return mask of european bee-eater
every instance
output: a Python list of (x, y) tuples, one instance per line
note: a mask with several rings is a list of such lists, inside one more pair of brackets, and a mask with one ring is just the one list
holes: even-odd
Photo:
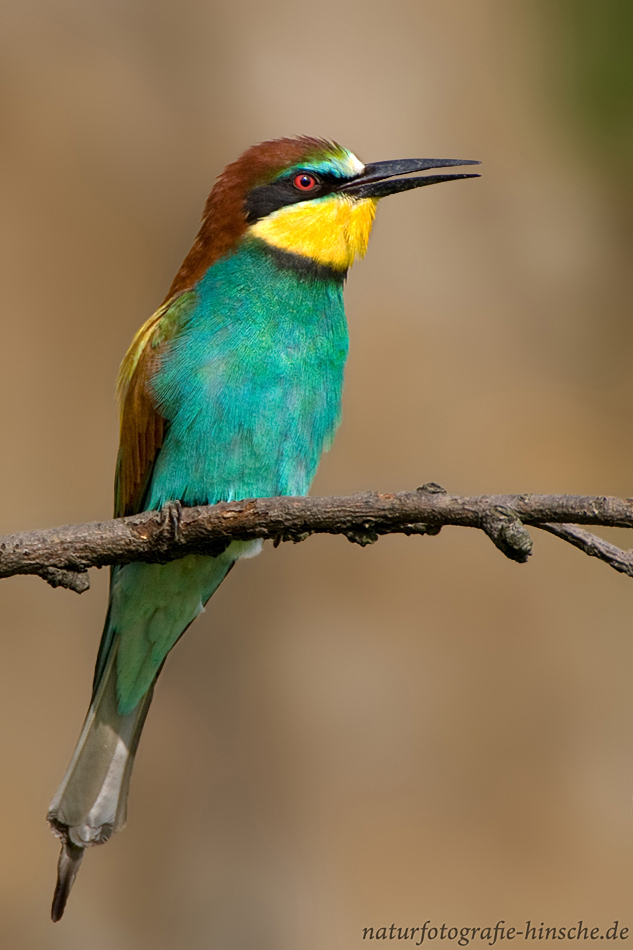
[[(478, 176), (462, 174), (394, 178), (428, 169), (479, 163), (459, 160), (410, 159), (363, 164), (348, 150), (322, 138), (298, 137), (265, 142), (249, 149), (219, 176), (206, 202), (200, 230), (161, 307), (140, 329), (122, 363), (118, 381), (120, 438), (115, 487), (115, 517), (180, 503), (189, 506), (256, 497), (307, 494), (322, 452), (330, 447), (338, 423), (348, 340), (342, 290), (349, 266), (365, 252), (379, 198), (437, 182)], [(96, 665), (91, 704), (72, 760), (49, 808), (48, 819), (62, 845), (51, 918), (60, 919), (86, 847), (103, 843), (124, 825), (133, 760), (158, 675), (169, 651), (199, 613), (239, 558), (258, 554), (262, 541), (233, 542), (218, 556), (191, 555), (165, 564), (133, 563), (112, 569), (109, 605)]]

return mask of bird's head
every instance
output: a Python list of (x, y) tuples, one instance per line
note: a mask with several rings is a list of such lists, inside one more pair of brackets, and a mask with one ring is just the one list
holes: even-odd
[(214, 261), (235, 250), (243, 239), (256, 238), (282, 251), (309, 259), (319, 265), (344, 274), (357, 256), (365, 254), (378, 200), (382, 197), (425, 185), (462, 178), (479, 177), (471, 174), (452, 174), (402, 178), (398, 176), (435, 168), (480, 163), (467, 160), (407, 159), (364, 164), (351, 152), (338, 144), (322, 139), (302, 136), (263, 142), (248, 149), (220, 175), (207, 200), (199, 233), (170, 290), (169, 296), (194, 284)]

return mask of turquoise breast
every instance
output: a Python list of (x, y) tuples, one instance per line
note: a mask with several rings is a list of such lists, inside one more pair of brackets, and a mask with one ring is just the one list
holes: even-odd
[(259, 241), (247, 238), (234, 254), (215, 263), (197, 284), (180, 333), (165, 349), (151, 386), (160, 411), (168, 422), (168, 432), (154, 469), (145, 508), (157, 508), (176, 498), (189, 505), (253, 497), (306, 494), (315, 474), (321, 453), (329, 447), (339, 422), (344, 369), (349, 345), (344, 309), (342, 276), (321, 268), (297, 267), (298, 260), (270, 250)]

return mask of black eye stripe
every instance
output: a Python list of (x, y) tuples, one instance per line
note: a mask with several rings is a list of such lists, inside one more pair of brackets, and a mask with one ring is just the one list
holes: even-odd
[(337, 176), (318, 173), (305, 169), (305, 175), (315, 179), (316, 185), (308, 190), (300, 190), (294, 183), (295, 179), (302, 174), (302, 169), (295, 170), (269, 184), (252, 189), (247, 195), (244, 204), (247, 223), (252, 224), (264, 217), (283, 207), (329, 194), (340, 188), (345, 181)]

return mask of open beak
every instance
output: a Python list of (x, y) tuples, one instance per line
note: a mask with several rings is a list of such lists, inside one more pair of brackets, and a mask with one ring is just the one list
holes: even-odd
[(426, 159), (404, 159), (367, 164), (362, 174), (342, 185), (338, 191), (355, 198), (380, 198), (426, 185), (466, 178), (481, 177), (477, 174), (447, 174), (406, 178), (393, 177), (399, 175), (428, 170), (434, 168), (479, 164), (481, 162), (470, 160)]

